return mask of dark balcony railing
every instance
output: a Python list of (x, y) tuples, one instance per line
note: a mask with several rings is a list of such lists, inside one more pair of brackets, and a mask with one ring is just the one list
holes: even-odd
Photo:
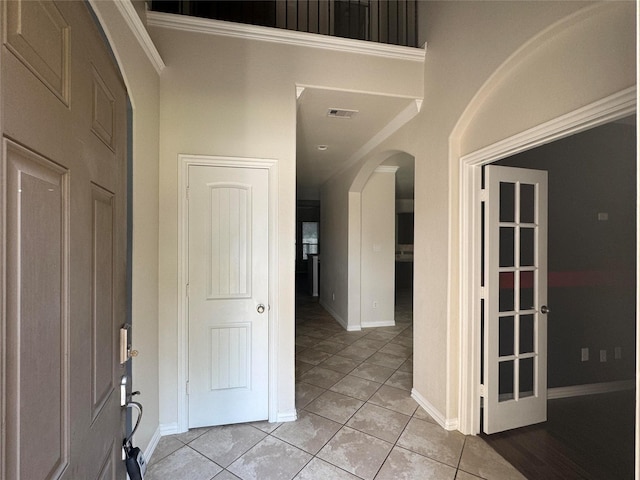
[(369, 41), (414, 47), (417, 47), (417, 0), (225, 0), (215, 1), (193, 0), (152, 0), (152, 10), (161, 12), (181, 14), (240, 23), (257, 25)]

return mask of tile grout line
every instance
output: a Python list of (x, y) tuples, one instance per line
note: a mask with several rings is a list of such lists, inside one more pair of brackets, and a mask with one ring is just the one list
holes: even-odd
[[(311, 457), (295, 474), (294, 478), (315, 458), (330, 465), (335, 469), (351, 474), (343, 468), (317, 456), (336, 436), (345, 427), (385, 442), (391, 445), (389, 452), (384, 458), (374, 477), (378, 475), (380, 470), (387, 460), (391, 452), (396, 447), (397, 443), (418, 410), (418, 405), (410, 415), (370, 402), (371, 398), (376, 395), (383, 386), (407, 392), (404, 388), (388, 384), (389, 379), (400, 372), (412, 375), (412, 372), (400, 370), (409, 360), (414, 353), (411, 345), (411, 354), (405, 357), (390, 352), (381, 352), (382, 349), (391, 344), (406, 348), (410, 348), (402, 343), (393, 342), (399, 338), (411, 338), (401, 333), (413, 329), (413, 322), (407, 324), (390, 338), (384, 340), (374, 339), (369, 339), (369, 341), (381, 343), (380, 347), (370, 349), (375, 352), (363, 359), (356, 359), (349, 357), (345, 357), (358, 364), (348, 372), (339, 372), (320, 365), (334, 356), (340, 356), (339, 353), (359, 341), (364, 340), (375, 331), (368, 332), (358, 336), (352, 343), (346, 344), (334, 340), (335, 344), (343, 348), (334, 353), (317, 350), (330, 356), (315, 365), (300, 361), (308, 365), (310, 370), (316, 367), (325, 368), (343, 376), (327, 388), (302, 381), (302, 377), (306, 371), (297, 376), (295, 384), (305, 384), (323, 391), (299, 409), (302, 411), (320, 417), (337, 424), (339, 428), (322, 445), (314, 455), (309, 452), (274, 435), (284, 424), (277, 425), (273, 430), (267, 431), (260, 428), (255, 425), (249, 424), (264, 436), (245, 451), (238, 455), (228, 466), (231, 465), (269, 437), (284, 443), (305, 453)], [(368, 404), (390, 412), (408, 417), (407, 423), (403, 427), (393, 442), (378, 437), (374, 434), (368, 433), (346, 424), (353, 418)], [(328, 392), (339, 394), (362, 403), (343, 423), (306, 409), (315, 399)], [(382, 383), (352, 374), (354, 370), (366, 363), (368, 359), (378, 353), (382, 353), (403, 360), (397, 367), (389, 367), (384, 365), (368, 364), (375, 367), (388, 368), (392, 372)], [(336, 391), (330, 389), (343, 380), (348, 376), (379, 385), (366, 400)], [(191, 445), (196, 440), (209, 432), (212, 428), (204, 428), (198, 435), (186, 441), (176, 438), (181, 445), (178, 450), (186, 446), (191, 450), (212, 463), (222, 470), (216, 476), (223, 471), (235, 476), (228, 468), (223, 467)], [(331, 333), (328, 337), (316, 339), (322, 342), (328, 342), (341, 332), (332, 332), (327, 328), (326, 333)], [(314, 348), (311, 346), (304, 347), (296, 344), (296, 347), (302, 347), (296, 354), (296, 357), (305, 350)], [(371, 348), (365, 345), (356, 345), (356, 347)], [(157, 461), (163, 461), (170, 453)]]
[[(343, 428), (348, 426), (347, 423), (353, 418), (367, 405), (372, 397), (385, 385), (392, 388), (397, 388), (387, 384), (386, 382), (394, 375), (398, 372), (400, 367), (405, 364), (408, 359), (413, 355), (413, 347), (410, 355), (403, 359), (399, 366), (393, 369), (393, 373), (386, 378), (384, 382), (380, 383), (373, 380), (363, 378), (356, 375), (352, 375), (353, 377), (379, 384), (378, 388), (365, 400), (346, 394), (339, 392), (335, 392), (331, 388), (348, 376), (355, 370), (362, 365), (372, 356), (381, 351), (381, 349), (389, 344), (401, 333), (409, 328), (413, 329), (413, 324), (409, 325), (387, 341), (382, 344), (379, 348), (375, 349), (374, 353), (363, 359), (359, 360), (359, 364), (347, 373), (339, 380), (332, 385), (325, 389), (325, 393), (328, 391), (334, 392), (356, 400), (363, 402), (361, 406), (342, 423), (340, 429), (329, 438), (312, 458), (319, 458), (317, 455)], [(396, 439), (393, 443), (387, 441), (392, 446), (383, 460), (380, 466), (377, 470), (373, 478), (377, 476), (393, 450), (402, 434), (415, 414), (416, 409), (411, 415), (407, 415), (409, 419)], [(369, 334), (374, 332), (369, 332), (356, 340), (342, 349), (334, 353), (327, 352), (325, 353), (330, 353), (330, 357), (329, 357), (313, 367), (318, 366), (335, 356), (339, 356), (339, 353), (345, 349), (361, 340), (365, 339)], [(301, 409), (306, 412), (321, 416), (323, 418), (328, 418), (313, 412), (306, 410), (306, 407), (315, 400), (312, 400), (303, 407)], [(371, 404), (394, 413), (402, 413), (371, 403)], [(370, 434), (361, 431), (353, 427), (348, 427), (365, 435), (370, 435)], [(374, 435), (371, 435), (373, 437), (383, 441), (386, 441)], [(344, 471), (347, 471), (335, 465), (331, 464), (331, 465)], [(306, 383), (301, 379), (298, 383)], [(331, 339), (329, 338), (322, 341), (328, 341)], [(322, 392), (317, 398), (324, 394)], [(313, 348), (314, 347), (308, 347), (304, 349)], [(397, 344), (405, 347), (405, 345)], [(351, 357), (343, 357), (347, 359)], [(338, 372), (342, 374), (345, 372)], [(387, 355), (393, 355), (392, 353)], [(404, 389), (398, 389), (405, 391)], [(303, 373), (301, 377), (305, 374)], [(334, 421), (336, 420), (328, 419)]]

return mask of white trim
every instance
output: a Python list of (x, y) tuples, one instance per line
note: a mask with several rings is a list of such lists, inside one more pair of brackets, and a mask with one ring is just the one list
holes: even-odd
[(355, 89), (349, 88), (329, 87), (322, 85), (303, 83), (296, 83), (296, 87), (299, 88), (321, 90), (333, 92), (337, 92), (361, 94), (375, 96), (380, 96), (392, 98), (413, 100), (416, 104), (416, 109), (420, 110), (423, 100), (422, 98), (418, 98), (414, 95), (408, 95), (369, 90)]
[[(135, 9), (129, 0), (122, 0), (113, 2), (142, 49), (158, 74), (160, 74), (165, 67), (165, 65)], [(114, 54), (117, 58), (117, 53), (113, 47), (115, 44), (105, 21), (99, 8), (100, 0), (88, 0), (92, 10), (99, 22), (108, 40)], [(122, 62), (118, 61), (118, 63), (122, 68)]]
[(279, 344), (278, 339), (279, 327), (278, 304), (278, 248), (278, 161), (274, 159), (266, 159), (188, 154), (178, 154), (178, 182), (179, 194), (178, 225), (178, 306), (177, 339), (178, 355), (177, 359), (178, 379), (177, 433), (188, 431), (188, 401), (186, 391), (186, 383), (188, 379), (188, 335), (186, 291), (188, 252), (188, 213), (187, 192), (188, 166), (209, 166), (241, 168), (261, 168), (269, 170), (269, 323), (269, 377), (268, 384), (269, 422), (275, 422), (279, 416), (277, 409), (278, 405), (278, 364)]
[(159, 425), (160, 435), (162, 436), (166, 436), (175, 434), (179, 433), (183, 433), (183, 431), (179, 430), (178, 427), (178, 423), (176, 422), (172, 422), (170, 423), (165, 424), (161, 424)]
[(548, 388), (547, 397), (548, 400), (590, 395), (596, 394), (616, 392), (629, 390), (633, 390), (635, 387), (635, 380), (625, 380), (619, 381), (606, 382), (562, 387)]
[(447, 419), (445, 420), (445, 424), (444, 426), (445, 430), (450, 430), (450, 431), (459, 429), (459, 419), (457, 418), (453, 418), (451, 419)]
[(299, 32), (283, 29), (251, 25), (158, 12), (148, 12), (147, 17), (148, 26), (167, 28), (189, 32), (223, 36), (283, 44), (304, 47), (308, 47), (394, 59), (420, 62), (424, 62), (426, 50), (426, 45), (422, 48), (407, 47), (373, 42), (356, 40), (304, 32)]
[(399, 168), (399, 166), (385, 165), (379, 165), (379, 166), (375, 168), (374, 172), (379, 173), (391, 173), (395, 174)]
[[(362, 195), (360, 191), (356, 192), (348, 191), (348, 220), (347, 259), (347, 323), (355, 331), (361, 329), (361, 258), (362, 214), (361, 209), (362, 199)], [(362, 173), (362, 169), (358, 174), (359, 177)]]
[[(636, 111), (636, 87), (630, 87), (583, 107), (474, 152), (460, 158), (459, 186), (460, 204), (459, 226), (460, 284), (459, 306), (460, 310), (460, 343), (461, 347), (460, 370), (460, 431), (465, 434), (474, 434), (479, 432), (480, 392), (479, 300), (481, 296), (480, 288), (475, 281), (479, 276), (479, 210), (480, 188), (478, 167), (597, 126), (630, 115)], [(456, 155), (460, 140), (452, 139), (450, 147), (451, 155)]]
[[(461, 432), (465, 434), (478, 433), (480, 426), (480, 390), (481, 390), (479, 361), (481, 352), (480, 321), (464, 321), (475, 317), (476, 309), (480, 309), (480, 301), (483, 291), (472, 279), (480, 279), (480, 261), (481, 255), (480, 248), (472, 248), (471, 245), (480, 245), (481, 239), (481, 219), (477, 212), (476, 207), (480, 201), (480, 186), (481, 177), (479, 169), (471, 168), (467, 170), (461, 167), (460, 174), (460, 234), (468, 237), (460, 237), (461, 249), (467, 248), (468, 262), (460, 252), (460, 299), (465, 299), (459, 304), (461, 318), (459, 347), (460, 357), (459, 413), (460, 427)], [(465, 244), (461, 238), (466, 238), (469, 245)], [(474, 208), (464, 208), (470, 204)]]
[(481, 165), (493, 162), (542, 145), (635, 113), (636, 109), (636, 87), (633, 86), (579, 109), (537, 126), (464, 156), (461, 160), (464, 164), (475, 165)]
[(439, 425), (446, 430), (457, 430), (459, 423), (457, 418), (448, 419), (435, 407), (418, 392), (414, 389), (412, 389), (411, 396)]
[(359, 331), (361, 330), (360, 326), (353, 327), (349, 327), (347, 322), (330, 307), (327, 303), (320, 299), (319, 303), (345, 330), (350, 331)]
[(390, 320), (379, 322), (361, 322), (361, 329), (365, 328), (384, 327), (392, 327), (396, 325), (395, 321), (396, 320), (392, 319)]
[(161, 430), (161, 426), (159, 424), (156, 430), (150, 440), (147, 446), (143, 449), (144, 457), (148, 463), (152, 456), (162, 436)]
[(163, 61), (150, 36), (138, 14), (130, 1), (115, 1), (116, 8), (120, 11), (131, 31), (132, 31), (146, 55), (154, 67), (158, 74), (161, 74), (165, 66)]
[(275, 422), (281, 423), (288, 422), (296, 421), (298, 417), (296, 408), (295, 410), (284, 412), (279, 412), (276, 417)]

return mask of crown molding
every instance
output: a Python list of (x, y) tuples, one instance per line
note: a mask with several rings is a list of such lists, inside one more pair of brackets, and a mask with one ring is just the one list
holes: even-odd
[(379, 173), (391, 173), (395, 174), (399, 168), (398, 166), (388, 165), (379, 165), (374, 171), (374, 172)]
[(539, 146), (621, 118), (635, 113), (637, 109), (637, 87), (633, 86), (554, 119), (466, 155), (461, 158), (462, 164), (479, 165), (496, 161)]
[[(143, 50), (159, 75), (164, 70), (165, 65), (161, 57), (149, 35), (142, 21), (138, 15), (130, 0), (114, 1), (115, 6), (123, 17), (128, 26), (138, 41)], [(97, 0), (88, 0), (92, 3)]]
[(375, 56), (385, 58), (420, 62), (424, 62), (426, 48), (416, 48), (349, 39), (319, 34), (292, 31), (283, 29), (242, 24), (238, 23), (157, 12), (147, 12), (147, 22), (149, 26), (165, 28), (190, 32), (224, 36), (298, 46)]

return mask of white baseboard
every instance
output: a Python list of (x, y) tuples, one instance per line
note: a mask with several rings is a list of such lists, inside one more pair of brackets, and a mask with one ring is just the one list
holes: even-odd
[(178, 423), (176, 422), (171, 422), (173, 423), (164, 424), (160, 424), (160, 432), (161, 436), (173, 435), (174, 434), (181, 433), (178, 427)]
[(459, 422), (458, 418), (448, 419), (436, 408), (419, 393), (414, 389), (412, 389), (411, 394), (412, 398), (437, 422), (440, 426), (446, 430), (457, 430), (459, 426)]
[(162, 435), (161, 433), (161, 429), (160, 425), (159, 425), (149, 442), (145, 449), (143, 449), (145, 459), (148, 463), (152, 456), (159, 442)]
[(353, 327), (349, 327), (348, 323), (339, 315), (328, 305), (322, 300), (320, 300), (319, 303), (345, 330), (350, 331), (361, 331), (361, 326)]
[(628, 390), (633, 390), (635, 387), (635, 380), (624, 380), (620, 381), (607, 382), (561, 387), (549, 388), (547, 394), (547, 400), (555, 399), (566, 398), (596, 394)]
[(447, 419), (445, 420), (445, 424), (444, 426), (445, 430), (453, 431), (454, 430), (459, 430), (459, 424), (460, 426), (459, 419), (457, 418), (453, 418), (451, 419)]
[(285, 412), (278, 412), (276, 422), (280, 423), (281, 422), (287, 422), (296, 421), (297, 419), (297, 410), (294, 409), (293, 411)]
[(364, 328), (385, 327), (392, 327), (396, 325), (395, 320), (391, 320), (380, 322), (373, 322), (361, 323), (361, 327)]

